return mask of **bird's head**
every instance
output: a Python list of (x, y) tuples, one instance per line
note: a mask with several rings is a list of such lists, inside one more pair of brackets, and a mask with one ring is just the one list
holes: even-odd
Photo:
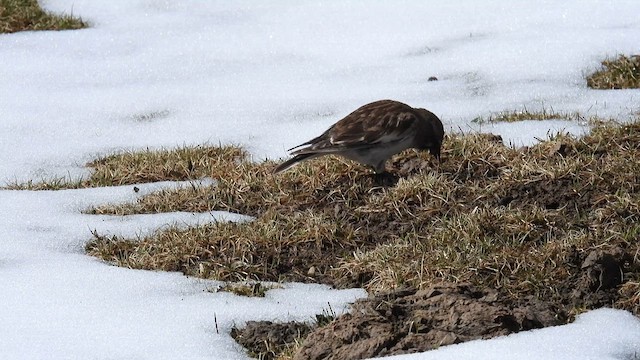
[(442, 122), (436, 115), (429, 111), (421, 108), (422, 109), (416, 109), (422, 118), (424, 122), (422, 143), (420, 147), (421, 149), (428, 150), (436, 159), (440, 159), (441, 148), (444, 137), (444, 128)]

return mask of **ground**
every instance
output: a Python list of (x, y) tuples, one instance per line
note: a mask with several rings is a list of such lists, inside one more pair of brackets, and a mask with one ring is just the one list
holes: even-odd
[[(33, 195), (43, 204), (56, 197), (18, 190), (52, 190), (129, 185), (131, 203), (86, 202), (83, 193), (63, 192), (54, 207), (83, 228), (70, 235), (60, 217), (48, 218), (40, 206), (11, 204), (2, 216), (9, 219), (0, 263), (8, 297), (19, 304), (8, 324), (20, 324), (2, 337), (20, 359), (32, 346), (31, 336), (64, 316), (55, 344), (44, 344), (46, 354), (77, 352), (86, 345), (84, 356), (130, 357), (137, 353), (179, 351), (155, 331), (172, 330), (176, 343), (226, 340), (231, 322), (239, 321), (230, 334), (256, 357), (352, 359), (422, 351), (456, 343), (570, 322), (583, 311), (612, 306), (639, 315), (640, 303), (638, 154), (640, 134), (639, 120), (623, 125), (594, 115), (634, 114), (635, 93), (586, 90), (579, 79), (608, 54), (636, 48), (632, 6), (576, 3), (525, 10), (497, 3), (454, 7), (455, 22), (417, 21), (422, 14), (447, 10), (433, 5), (422, 8), (341, 5), (288, 7), (271, 5), (258, 9), (233, 4), (217, 18), (221, 4), (197, 11), (204, 17), (194, 17), (189, 5), (150, 1), (127, 5), (58, 1), (52, 5), (72, 11), (75, 4), (97, 22), (92, 29), (59, 36), (52, 33), (7, 35), (2, 38), (9, 66), (5, 66), (5, 102), (2, 177), (34, 179), (9, 183), (0, 195), (18, 203)], [(175, 145), (238, 140), (261, 158), (281, 156), (289, 140), (278, 130), (296, 128), (311, 134), (349, 107), (383, 96), (422, 104), (442, 115), (450, 127), (441, 162), (413, 150), (399, 155), (388, 163), (389, 175), (378, 178), (356, 164), (334, 158), (319, 159), (276, 176), (270, 173), (277, 162), (253, 160), (242, 146)], [(272, 294), (292, 285), (269, 282), (323, 283), (339, 288), (365, 287), (372, 296), (355, 303), (350, 314), (338, 316), (331, 310), (316, 316), (314, 323), (253, 321), (260, 312), (245, 316), (236, 297), (224, 322), (219, 311), (228, 303), (227, 291), (264, 298), (270, 316), (295, 309), (273, 300)], [(594, 127), (585, 138), (550, 133), (550, 139), (532, 147), (510, 147), (493, 134), (465, 134), (460, 126), (470, 121), (481, 128), (495, 122), (562, 120)], [(251, 215), (231, 222), (192, 222), (138, 235), (115, 235), (103, 225), (89, 235), (88, 224), (115, 224), (112, 216), (180, 212), (205, 214), (215, 210)], [(36, 1), (11, 0), (0, 3), (0, 32), (73, 29), (91, 25), (72, 15), (58, 16), (41, 11)], [(603, 68), (586, 78), (587, 87), (603, 89), (638, 88), (638, 55), (618, 56), (602, 61)], [(68, 256), (70, 249), (121, 267), (182, 272), (190, 277), (162, 274), (172, 282), (226, 282), (226, 286), (170, 287), (176, 301), (160, 305), (158, 293), (146, 292), (155, 272), (130, 272), (93, 261), (91, 270), (79, 271), (88, 258)], [(101, 153), (86, 165), (94, 171), (84, 179), (46, 178), (53, 168), (72, 169)], [(145, 182), (193, 180), (188, 186), (147, 192)], [(69, 329), (86, 335), (76, 318), (97, 334), (92, 342), (78, 344)], [(222, 301), (185, 308), (196, 291)], [(123, 330), (137, 335), (131, 347), (122, 346)], [(99, 282), (96, 276), (120, 271), (128, 275)], [(145, 279), (119, 291), (111, 290), (137, 276)], [(360, 26), (377, 16), (385, 26), (373, 28)], [(125, 310), (131, 326), (121, 327), (116, 315)], [(376, 43), (387, 36), (391, 39), (369, 52), (360, 45)], [(124, 355), (109, 354), (111, 337)], [(180, 317), (192, 332), (174, 330)], [(65, 277), (51, 268), (58, 263), (67, 265)], [(144, 301), (117, 302), (136, 293)], [(98, 282), (104, 287), (109, 297), (96, 296)], [(153, 345), (140, 347), (142, 333)], [(20, 216), (27, 208), (37, 219)], [(37, 301), (23, 309), (24, 298)], [(193, 353), (213, 351), (205, 345)], [(147, 322), (146, 332), (134, 327)]]
[[(224, 210), (253, 215), (257, 220), (244, 223), (222, 223), (181, 230), (171, 230), (141, 240), (97, 236), (87, 247), (88, 253), (128, 267), (180, 271), (190, 275), (227, 280), (320, 282), (340, 288), (365, 287), (374, 297), (357, 303), (351, 315), (344, 315), (326, 327), (318, 327), (303, 342), (306, 332), (291, 324), (253, 323), (245, 329), (236, 328), (233, 335), (256, 354), (275, 354), (274, 349), (290, 349), (292, 337), (302, 344), (293, 357), (351, 359), (421, 351), (447, 344), (564, 323), (585, 310), (614, 305), (638, 313), (638, 262), (634, 257), (638, 250), (638, 164), (626, 160), (640, 152), (640, 122), (629, 124), (598, 123), (590, 135), (580, 138), (561, 134), (532, 147), (506, 147), (496, 135), (451, 135), (446, 139), (441, 163), (424, 153), (409, 151), (393, 158), (384, 181), (360, 166), (331, 157), (308, 163), (281, 175), (272, 175), (273, 162), (254, 163), (241, 160), (236, 150), (230, 164), (214, 161), (216, 169), (225, 168), (235, 174), (212, 187), (154, 194), (128, 205), (96, 207), (91, 213), (146, 213), (162, 206), (165, 211)], [(459, 320), (477, 313), (472, 322)], [(381, 313), (380, 303), (391, 307)], [(190, 166), (188, 173), (200, 171)]]

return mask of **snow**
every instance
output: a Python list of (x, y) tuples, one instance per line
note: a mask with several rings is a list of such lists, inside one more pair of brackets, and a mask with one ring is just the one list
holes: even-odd
[[(531, 144), (551, 131), (585, 132), (588, 128), (577, 122), (552, 121), (511, 124), (474, 124), (471, 120), (509, 110), (542, 109), (627, 120), (640, 110), (638, 90), (604, 92), (587, 89), (583, 75), (597, 68), (604, 57), (635, 53), (640, 32), (640, 3), (634, 0), (620, 1), (575, 0), (530, 2), (505, 0), (433, 2), (406, 1), (390, 2), (296, 2), (124, 0), (48, 0), (42, 4), (49, 10), (76, 14), (93, 24), (88, 30), (58, 32), (26, 32), (0, 36), (0, 183), (64, 176), (74, 178), (88, 174), (84, 164), (97, 156), (123, 150), (207, 143), (232, 143), (245, 145), (256, 159), (285, 157), (286, 149), (314, 137), (347, 113), (370, 101), (389, 98), (432, 110), (442, 118), (448, 131), (493, 131), (515, 145)], [(349, 302), (366, 295), (362, 290), (336, 291), (323, 286), (286, 284), (285, 289), (269, 291), (263, 300), (206, 291), (218, 284), (181, 275), (111, 267), (82, 254), (92, 230), (130, 236), (147, 234), (172, 223), (179, 226), (216, 220), (247, 221), (247, 217), (231, 214), (164, 214), (123, 217), (85, 215), (81, 211), (91, 205), (129, 201), (154, 188), (181, 184), (142, 184), (140, 194), (127, 187), (40, 192), (0, 190), (0, 359), (197, 358), (247, 358), (228, 335), (230, 327), (248, 320), (307, 320), (329, 306), (340, 313)], [(638, 319), (624, 312), (604, 309), (583, 314), (574, 324), (448, 347), (405, 358), (498, 358), (503, 357), (577, 359), (597, 358), (634, 359), (640, 352)]]
[[(132, 186), (47, 192), (21, 191), (0, 191), (0, 292), (2, 296), (0, 314), (0, 359), (101, 358), (245, 358), (228, 334), (234, 324), (240, 325), (249, 320), (311, 321), (314, 315), (330, 307), (340, 313), (345, 310), (345, 304), (366, 295), (361, 289), (337, 291), (321, 285), (286, 284), (286, 290), (270, 290), (264, 299), (245, 298), (226, 293), (211, 293), (221, 283), (185, 277), (181, 274), (131, 270), (109, 266), (83, 254), (83, 246), (95, 229), (100, 233), (135, 237), (142, 236), (165, 226), (182, 226), (219, 220), (234, 221), (248, 221), (250, 217), (221, 212), (199, 214), (181, 213), (126, 216), (97, 216), (80, 213), (92, 205), (130, 201), (154, 189), (180, 186), (185, 184), (158, 183), (136, 185), (140, 190), (136, 194)], [(216, 333), (214, 318), (221, 333)]]
[(568, 133), (578, 136), (587, 134), (590, 130), (587, 126), (574, 121), (564, 120), (526, 120), (513, 123), (505, 123), (505, 122), (485, 124), (478, 126), (478, 131), (496, 134), (502, 134), (504, 143), (515, 147), (532, 145), (541, 140), (547, 139), (551, 136), (558, 133)]

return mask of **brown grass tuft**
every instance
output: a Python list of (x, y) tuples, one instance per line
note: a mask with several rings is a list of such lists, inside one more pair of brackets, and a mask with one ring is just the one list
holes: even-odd
[(87, 27), (87, 23), (80, 18), (65, 14), (61, 15), (52, 14), (45, 11), (41, 8), (36, 0), (2, 0), (0, 3), (0, 33), (12, 33), (20, 31), (41, 30), (64, 30), (79, 29)]
[(588, 76), (587, 79), (587, 86), (594, 89), (621, 89), (640, 88), (640, 55), (635, 55), (628, 57), (620, 54), (616, 59), (609, 59), (602, 61), (603, 68)]
[(472, 120), (473, 123), (486, 123), (513, 122), (532, 120), (538, 121), (549, 120), (568, 120), (582, 121), (586, 120), (578, 113), (568, 113), (555, 111), (551, 108), (544, 108), (536, 111), (530, 110), (525, 107), (521, 110), (514, 111), (512, 110), (499, 112), (491, 115), (487, 118), (481, 117), (477, 117)]
[(90, 162), (86, 165), (93, 170), (90, 179), (71, 180), (62, 178), (52, 179), (34, 182), (8, 184), (5, 188), (15, 190), (54, 190), (76, 188), (125, 185), (149, 182), (166, 181), (192, 180), (207, 177), (215, 179), (220, 179), (236, 171), (239, 165), (247, 162), (247, 152), (240, 147), (231, 145), (224, 146), (187, 146), (174, 149), (167, 149), (135, 151), (131, 151), (110, 155)]
[[(223, 285), (217, 288), (208, 290), (211, 292), (229, 292), (239, 296), (252, 297), (265, 297), (267, 291), (277, 288), (282, 288), (282, 286), (275, 284), (266, 284), (262, 282), (228, 282)], [(202, 276), (207, 269), (201, 265), (200, 270)]]
[(194, 146), (175, 149), (149, 150), (138, 152), (129, 152), (113, 155), (90, 162), (88, 166), (94, 169), (90, 182), (91, 186), (120, 185), (160, 181), (171, 181), (196, 179), (204, 177), (221, 178), (234, 169), (238, 163), (246, 160), (247, 153), (242, 149), (236, 146)]

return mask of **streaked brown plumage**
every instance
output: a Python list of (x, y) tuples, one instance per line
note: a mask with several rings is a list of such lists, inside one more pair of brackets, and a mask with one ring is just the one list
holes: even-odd
[(334, 154), (359, 162), (370, 167), (377, 173), (384, 173), (386, 161), (393, 155), (409, 148), (414, 148), (422, 150), (429, 150), (432, 155), (439, 159), (444, 133), (443, 125), (439, 118), (428, 110), (420, 108), (413, 108), (403, 103), (391, 100), (381, 100), (362, 106), (337, 122), (321, 135), (289, 150), (294, 157), (279, 165), (273, 172), (283, 171), (303, 161), (320, 156)]

